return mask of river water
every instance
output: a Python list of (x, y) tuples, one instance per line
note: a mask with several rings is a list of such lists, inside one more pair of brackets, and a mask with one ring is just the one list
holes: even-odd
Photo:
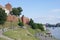
[(58, 39), (60, 39), (60, 27), (53, 27), (55, 28), (51, 27), (48, 27), (48, 28), (53, 36)]

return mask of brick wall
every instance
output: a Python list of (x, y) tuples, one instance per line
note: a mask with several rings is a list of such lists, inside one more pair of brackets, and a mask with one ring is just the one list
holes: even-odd
[(29, 18), (22, 16), (21, 19), (24, 24), (28, 24), (29, 22)]
[(7, 21), (9, 22), (13, 21), (11, 22), (17, 22), (18, 20), (18, 18), (16, 16), (12, 15), (8, 15), (7, 17)]

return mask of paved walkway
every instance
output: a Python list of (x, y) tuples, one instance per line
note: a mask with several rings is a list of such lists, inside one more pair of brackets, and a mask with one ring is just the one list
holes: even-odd
[(3, 35), (2, 32), (3, 34), (2, 29), (0, 29), (0, 37), (4, 38), (8, 40), (15, 40), (13, 39), (12, 39), (8, 37)]

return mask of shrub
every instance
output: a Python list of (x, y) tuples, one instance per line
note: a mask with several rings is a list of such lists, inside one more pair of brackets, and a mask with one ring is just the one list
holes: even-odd
[(32, 29), (41, 29), (39, 30), (44, 31), (44, 29), (43, 24), (35, 23), (34, 22), (31, 18), (29, 24), (30, 25)]
[(24, 26), (22, 22), (19, 22), (18, 25), (20, 26)]
[(20, 21), (20, 18), (19, 21), (18, 25), (22, 27), (23, 26), (25, 25)]
[(39, 30), (40, 29), (42, 31), (44, 31), (44, 28), (42, 24), (37, 24)]

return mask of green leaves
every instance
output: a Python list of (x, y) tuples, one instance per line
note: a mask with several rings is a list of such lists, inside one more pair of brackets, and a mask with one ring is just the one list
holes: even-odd
[(0, 9), (0, 24), (4, 24), (6, 20), (7, 16), (7, 13), (4, 12), (6, 11), (1, 8)]
[(21, 15), (22, 9), (23, 8), (19, 7), (17, 8), (13, 8), (12, 11), (13, 15), (17, 16)]
[(37, 23), (37, 27), (42, 31), (44, 31), (44, 28), (42, 24)]
[(31, 18), (29, 24), (30, 25), (32, 29), (41, 29), (39, 30), (44, 31), (44, 29), (43, 24), (35, 23), (34, 22)]
[(29, 24), (30, 25), (32, 29), (36, 29), (36, 26), (33, 20), (31, 18)]
[(29, 24), (30, 25), (32, 26), (34, 22), (33, 21), (31, 18)]
[(24, 25), (20, 20), (19, 18), (19, 22), (18, 25), (20, 26), (24, 26)]
[(21, 7), (16, 8), (20, 11), (18, 12), (22, 12), (23, 11)]

